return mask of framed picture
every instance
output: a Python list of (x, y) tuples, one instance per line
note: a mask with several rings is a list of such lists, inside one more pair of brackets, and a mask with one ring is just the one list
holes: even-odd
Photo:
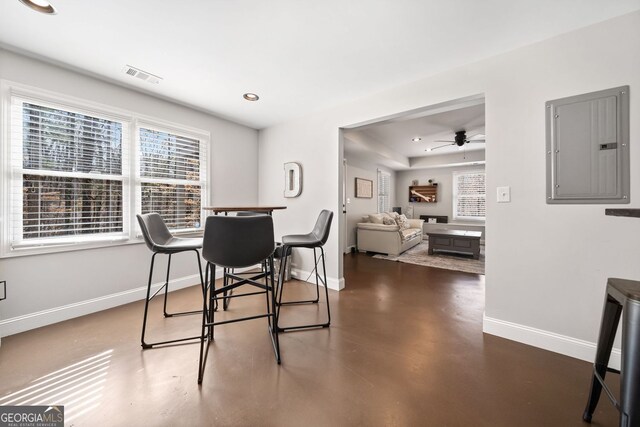
[(355, 198), (373, 198), (373, 181), (361, 178), (355, 178)]

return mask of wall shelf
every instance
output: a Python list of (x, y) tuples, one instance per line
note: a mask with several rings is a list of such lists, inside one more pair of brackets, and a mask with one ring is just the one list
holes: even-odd
[(425, 185), (409, 186), (409, 202), (424, 203), (437, 203), (437, 183), (432, 185)]

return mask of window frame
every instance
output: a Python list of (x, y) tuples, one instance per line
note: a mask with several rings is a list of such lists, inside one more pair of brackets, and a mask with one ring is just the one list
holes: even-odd
[[(208, 205), (209, 193), (208, 181), (210, 164), (209, 154), (210, 146), (210, 133), (203, 130), (159, 119), (123, 109), (6, 80), (0, 78), (0, 122), (2, 131), (0, 135), (0, 189), (3, 193), (0, 197), (0, 258), (53, 253), (143, 243), (141, 233), (135, 216), (139, 208), (136, 202), (136, 195), (140, 190), (140, 181), (136, 179), (139, 168), (139, 158), (138, 131), (139, 127), (151, 126), (155, 130), (167, 131), (200, 140), (200, 155), (201, 208)], [(23, 244), (12, 246), (12, 237), (11, 194), (14, 172), (10, 156), (12, 148), (10, 123), (12, 111), (11, 105), (14, 96), (36, 104), (121, 122), (123, 126), (123, 162), (122, 166), (123, 208), (123, 232), (116, 235), (111, 233), (88, 235), (81, 238), (68, 236), (58, 238), (54, 241)], [(202, 234), (203, 229), (202, 225), (201, 229), (176, 230), (174, 234)], [(204, 224), (204, 211), (201, 209), (201, 224)]]
[[(482, 170), (473, 170), (471, 171), (454, 171), (452, 174), (452, 212), (453, 220), (456, 221), (463, 220), (461, 221), (480, 222), (486, 222), (486, 171)], [(484, 196), (485, 200), (485, 217), (467, 216), (458, 215), (457, 207), (458, 195), (458, 177), (468, 175), (477, 175), (479, 174), (484, 175), (485, 179), (485, 192)]]

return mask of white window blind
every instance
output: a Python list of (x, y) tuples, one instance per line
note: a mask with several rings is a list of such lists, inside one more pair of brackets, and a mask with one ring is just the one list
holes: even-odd
[(391, 175), (383, 170), (378, 170), (377, 176), (378, 186), (378, 213), (387, 212), (391, 210), (390, 201), (390, 197)]
[(141, 213), (156, 212), (160, 214), (169, 228), (177, 231), (199, 229), (202, 223), (201, 210), (205, 192), (206, 174), (206, 145), (196, 136), (188, 136), (141, 126), (138, 131), (139, 143), (139, 178), (140, 182), (139, 203)]
[(485, 172), (470, 172), (468, 173), (454, 173), (453, 178), (453, 204), (454, 219), (469, 219), (484, 220), (486, 215), (485, 211), (486, 201), (486, 195)]
[(10, 196), (8, 203), (10, 221), (9, 242), (12, 247), (53, 244), (100, 238), (121, 237), (127, 234), (125, 218), (127, 210), (123, 202), (128, 195), (124, 183), (127, 177), (127, 164), (128, 124), (124, 121), (18, 96), (11, 96), (11, 104), (9, 133), (10, 169)]

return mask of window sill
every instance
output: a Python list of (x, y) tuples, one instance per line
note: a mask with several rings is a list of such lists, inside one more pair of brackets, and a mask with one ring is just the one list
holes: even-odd
[(57, 245), (25, 246), (19, 246), (8, 249), (0, 256), (0, 258), (10, 258), (35, 255), (53, 254), (67, 252), (105, 248), (145, 243), (142, 239), (134, 239), (124, 238), (120, 240), (113, 240), (93, 241), (61, 244)]

